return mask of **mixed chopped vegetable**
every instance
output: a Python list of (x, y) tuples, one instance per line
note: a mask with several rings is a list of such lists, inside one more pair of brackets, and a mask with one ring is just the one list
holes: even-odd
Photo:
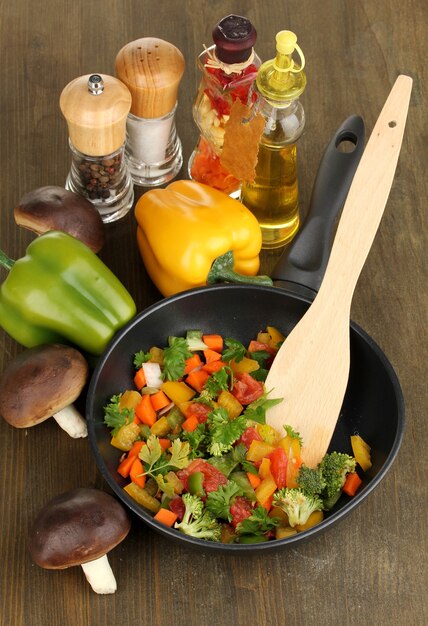
[(128, 481), (124, 488), (128, 495), (152, 513), (157, 521), (189, 536), (224, 543), (254, 543), (284, 538), (305, 530), (322, 521), (325, 511), (331, 510), (343, 492), (352, 497), (363, 481), (357, 472), (357, 459), (362, 470), (370, 468), (370, 447), (357, 435), (352, 437), (354, 456), (339, 452), (328, 453), (316, 468), (306, 467), (301, 458), (302, 440), (288, 425), (281, 434), (266, 423), (266, 410), (283, 399), (272, 398), (264, 383), (271, 362), (285, 337), (277, 328), (268, 327), (246, 346), (234, 338), (224, 338), (218, 334), (204, 334), (200, 331), (188, 331), (185, 337), (169, 337), (165, 348), (153, 346), (146, 353), (143, 349), (134, 355), (134, 389), (128, 389), (112, 397), (105, 408), (105, 422), (111, 430), (111, 444), (123, 452), (117, 470)]

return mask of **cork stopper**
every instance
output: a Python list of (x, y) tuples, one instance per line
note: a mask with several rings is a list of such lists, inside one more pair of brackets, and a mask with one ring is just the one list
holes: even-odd
[(172, 111), (176, 103), (179, 85), (185, 69), (185, 62), (182, 53), (173, 45), (161, 39), (148, 37), (133, 41), (125, 45), (117, 54), (115, 64), (116, 75), (128, 88), (132, 96), (131, 113), (137, 117), (149, 119), (162, 117)]
[(126, 121), (131, 105), (131, 95), (126, 86), (116, 78), (108, 75), (91, 74), (79, 77), (70, 82), (63, 90), (60, 97), (60, 108), (67, 122), (70, 140), (74, 147), (84, 154), (92, 156), (101, 156), (108, 155), (116, 151), (124, 144), (126, 137)]

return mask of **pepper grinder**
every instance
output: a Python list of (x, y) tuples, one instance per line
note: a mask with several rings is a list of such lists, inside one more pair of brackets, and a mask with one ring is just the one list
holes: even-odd
[(127, 44), (118, 52), (115, 62), (115, 74), (128, 88), (132, 96), (132, 104), (127, 120), (126, 158), (133, 181), (138, 185), (153, 187), (166, 183), (177, 175), (183, 163), (181, 142), (176, 132), (175, 117), (177, 106), (177, 96), (179, 85), (185, 69), (185, 62), (182, 53), (173, 45), (161, 39), (150, 37), (135, 40)]
[(104, 223), (112, 222), (126, 215), (132, 206), (134, 197), (132, 179), (127, 167), (125, 157), (126, 120), (131, 104), (131, 95), (126, 86), (116, 78), (108, 75), (91, 74), (79, 77), (70, 82), (63, 90), (60, 97), (60, 108), (68, 124), (69, 144), (72, 156), (71, 168), (66, 181), (66, 188), (89, 199), (97, 209)]

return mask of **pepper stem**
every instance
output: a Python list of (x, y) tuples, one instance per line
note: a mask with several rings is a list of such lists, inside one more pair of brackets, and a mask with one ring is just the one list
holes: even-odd
[(270, 277), (264, 275), (258, 276), (249, 276), (237, 273), (233, 268), (234, 262), (233, 251), (229, 251), (224, 254), (216, 258), (212, 265), (207, 278), (207, 283), (211, 284), (219, 282), (229, 282), (247, 284), (253, 284), (270, 286), (274, 285)]
[(0, 251), (0, 266), (2, 266), (9, 271), (10, 271), (16, 261), (13, 260), (9, 257), (1, 250)]

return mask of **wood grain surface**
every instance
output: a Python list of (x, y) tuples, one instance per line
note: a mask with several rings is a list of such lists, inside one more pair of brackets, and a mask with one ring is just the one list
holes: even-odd
[[(268, 556), (226, 556), (195, 552), (170, 542), (135, 520), (129, 537), (109, 555), (119, 586), (114, 596), (97, 596), (89, 587), (80, 568), (47, 572), (32, 563), (26, 545), (27, 530), (38, 509), (56, 494), (81, 485), (105, 488), (86, 440), (70, 440), (51, 420), (28, 430), (17, 430), (0, 420), (0, 626), (248, 626), (364, 626), (368, 624), (422, 626), (428, 623), (426, 554), (427, 550), (426, 450), (427, 264), (426, 215), (427, 193), (427, 77), (426, 51), (428, 12), (424, 0), (324, 0), (299, 0), (260, 2), (139, 0), (76, 2), (57, 0), (0, 2), (0, 195), (0, 245), (12, 258), (21, 256), (35, 235), (15, 225), (12, 210), (23, 194), (42, 185), (63, 185), (70, 165), (66, 124), (58, 106), (62, 88), (77, 76), (92, 73), (114, 74), (115, 55), (128, 42), (141, 37), (158, 37), (174, 44), (185, 56), (186, 70), (180, 85), (176, 127), (183, 143), (184, 165), (180, 177), (187, 178), (187, 162), (198, 136), (191, 111), (199, 80), (195, 59), (203, 44), (210, 45), (213, 24), (232, 11), (250, 17), (258, 31), (257, 53), (265, 60), (273, 55), (275, 33), (282, 28), (295, 31), (306, 57), (308, 82), (302, 101), (307, 117), (306, 130), (297, 147), (302, 214), (306, 211), (319, 159), (333, 131), (352, 113), (363, 115), (369, 135), (385, 98), (399, 73), (411, 75), (414, 84), (404, 142), (388, 205), (353, 298), (352, 316), (384, 350), (399, 376), (406, 403), (406, 432), (395, 464), (374, 493), (344, 521), (320, 537)], [(161, 297), (145, 273), (135, 242), (135, 221), (133, 214), (107, 227), (107, 243), (100, 256), (132, 292), (140, 311)], [(0, 371), (21, 348), (0, 329)], [(278, 252), (263, 253), (262, 268), (267, 273), (274, 265)]]

